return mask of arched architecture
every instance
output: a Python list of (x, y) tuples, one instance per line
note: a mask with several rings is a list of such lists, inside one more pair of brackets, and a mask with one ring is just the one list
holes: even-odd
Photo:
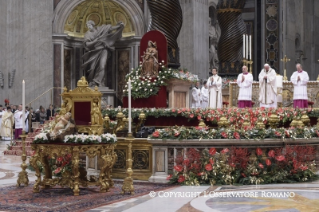
[[(115, 51), (111, 53), (111, 58), (108, 59), (107, 69), (106, 73), (108, 77), (105, 83), (108, 88), (100, 88), (104, 94), (104, 102), (111, 105), (117, 104), (116, 100), (122, 98), (122, 91), (125, 85), (124, 78), (130, 69), (138, 65), (139, 46), (139, 42), (142, 36), (145, 32), (144, 15), (140, 5), (135, 1), (94, 0), (61, 0), (54, 9), (52, 30), (53, 32), (53, 48), (54, 56), (53, 67), (54, 87), (66, 87), (70, 89), (74, 88), (78, 79), (85, 74), (81, 68), (83, 62), (82, 57), (84, 51), (82, 43), (84, 35), (87, 30), (86, 23), (89, 20), (93, 20), (97, 25), (107, 24), (116, 25), (117, 22), (121, 21), (125, 24), (121, 40), (117, 41), (115, 45)], [(60, 99), (59, 95), (54, 95), (54, 100), (55, 104), (60, 104)], [(55, 94), (59, 94), (60, 90), (56, 90)]]

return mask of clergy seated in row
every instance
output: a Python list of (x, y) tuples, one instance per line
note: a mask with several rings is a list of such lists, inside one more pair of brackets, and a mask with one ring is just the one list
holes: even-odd
[(253, 78), (252, 74), (248, 73), (248, 69), (247, 66), (243, 66), (242, 69), (242, 73), (238, 75), (237, 82), (239, 88), (238, 103), (238, 108), (244, 108), (248, 107), (248, 108), (252, 107), (252, 88)]
[(295, 71), (291, 77), (291, 82), (292, 82), (294, 86), (293, 103), (293, 107), (296, 108), (308, 108), (308, 101), (307, 88), (307, 84), (309, 80), (309, 76), (308, 76), (307, 72), (303, 71), (302, 68), (301, 64), (297, 63), (296, 66), (297, 71)]
[(277, 85), (276, 74), (275, 70), (270, 67), (269, 64), (265, 64), (259, 75), (259, 97), (260, 107), (271, 108), (277, 108)]
[(209, 96), (208, 107), (212, 109), (217, 109), (222, 108), (222, 79), (219, 75), (218, 77), (218, 72), (216, 68), (213, 68), (212, 71), (213, 76), (209, 77), (207, 81), (207, 86), (209, 94)]

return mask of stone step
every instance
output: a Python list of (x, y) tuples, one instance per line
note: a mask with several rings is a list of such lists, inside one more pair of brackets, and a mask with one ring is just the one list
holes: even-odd
[[(22, 152), (22, 146), (12, 146), (12, 149), (10, 150), (21, 150)], [(31, 146), (27, 146), (25, 147), (26, 151), (31, 151)]]
[[(32, 141), (25, 141), (25, 145), (28, 146), (30, 146), (32, 143)], [(22, 141), (16, 141), (16, 146), (22, 146)]]
[[(5, 150), (4, 153), (4, 155), (12, 155), (21, 156), (22, 154), (22, 150)], [(27, 156), (31, 156), (33, 152), (34, 151), (28, 151), (26, 152)]]

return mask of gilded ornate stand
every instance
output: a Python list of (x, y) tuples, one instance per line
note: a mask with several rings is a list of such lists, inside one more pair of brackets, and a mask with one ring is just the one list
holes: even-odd
[(128, 158), (126, 162), (127, 162), (127, 166), (128, 168), (126, 172), (127, 176), (124, 180), (122, 188), (122, 190), (121, 194), (129, 193), (133, 195), (134, 195), (135, 192), (134, 191), (133, 180), (132, 176), (133, 172), (132, 167), (133, 162), (132, 155), (132, 142), (134, 139), (134, 138), (131, 133), (129, 133), (127, 138), (125, 139), (128, 143)]
[(22, 140), (22, 154), (21, 159), (22, 157), (22, 162), (21, 166), (22, 170), (19, 174), (18, 177), (17, 184), (16, 186), (18, 187), (23, 184), (26, 186), (28, 186), (29, 182), (28, 175), (27, 170), (26, 172), (27, 164), (25, 162), (27, 158), (25, 150), (25, 141), (27, 136), (24, 130), (21, 136), (20, 136)]
[[(100, 186), (100, 192), (105, 193), (115, 184), (111, 178), (112, 167), (117, 159), (117, 154), (113, 151), (117, 144), (90, 144), (86, 145), (80, 144), (32, 144), (31, 146), (35, 153), (30, 159), (31, 166), (35, 169), (37, 178), (33, 188), (33, 192), (36, 193), (40, 191), (40, 185), (43, 188), (49, 188), (57, 185), (70, 187), (73, 191), (75, 196), (80, 194), (79, 185), (86, 187), (90, 185)], [(85, 153), (90, 158), (97, 156), (100, 158), (102, 165), (98, 179), (91, 177), (89, 181), (87, 178), (87, 173), (84, 167), (83, 168), (79, 167), (79, 153)], [(72, 172), (64, 171), (61, 177), (52, 178), (52, 172), (48, 162), (48, 157), (54, 158), (63, 157), (66, 155), (71, 155), (71, 166)], [(37, 163), (43, 164), (45, 174), (41, 180), (41, 172)]]

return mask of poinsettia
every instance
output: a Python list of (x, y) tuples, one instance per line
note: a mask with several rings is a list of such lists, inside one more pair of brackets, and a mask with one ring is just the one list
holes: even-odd
[(182, 175), (181, 174), (178, 178), (178, 182), (181, 183), (185, 181), (185, 177)]
[(268, 156), (274, 158), (275, 156), (275, 151), (274, 150), (270, 150), (268, 153)]
[(183, 170), (183, 166), (179, 165), (175, 165), (177, 166), (174, 166), (174, 168), (177, 172), (181, 172)]
[(257, 148), (256, 150), (256, 154), (259, 156), (263, 155), (262, 154), (262, 152), (261, 148)]
[(271, 165), (271, 161), (268, 159), (267, 158), (265, 162), (267, 166), (270, 166)]
[(211, 171), (213, 169), (212, 164), (207, 164), (206, 163), (205, 168), (207, 171)]
[(210, 156), (211, 155), (215, 155), (216, 153), (216, 149), (214, 148), (210, 148), (209, 151)]
[(285, 160), (285, 156), (281, 155), (275, 157), (277, 161), (284, 161)]

